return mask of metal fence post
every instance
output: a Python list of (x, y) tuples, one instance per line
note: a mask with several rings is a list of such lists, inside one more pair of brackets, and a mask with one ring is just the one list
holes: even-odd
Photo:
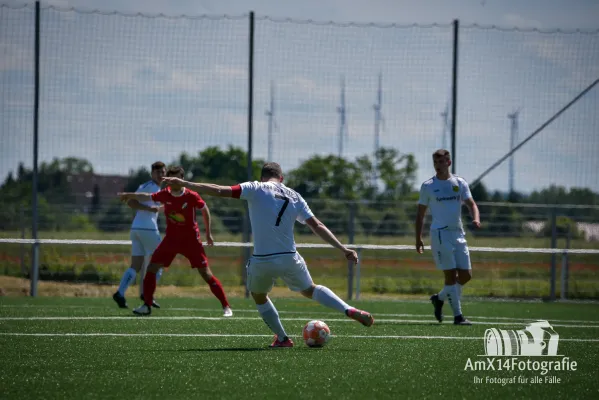
[(456, 174), (457, 169), (456, 164), (457, 155), (456, 154), (457, 149), (456, 140), (457, 118), (458, 85), (458, 65), (459, 33), (459, 20), (453, 20), (453, 55), (452, 78), (452, 107), (451, 111), (452, 115), (451, 134), (452, 141), (451, 143), (452, 173)]
[(357, 251), (358, 261), (356, 265), (356, 271), (355, 275), (356, 283), (355, 300), (359, 300), (360, 296), (360, 292), (361, 288), (360, 287), (361, 265), (362, 253), (362, 249), (358, 247)]
[(568, 250), (570, 249), (571, 241), (571, 227), (568, 223), (567, 230), (566, 245), (565, 250), (562, 254), (561, 277), (561, 300), (567, 300), (568, 289), (569, 267), (569, 254)]
[(348, 243), (350, 244), (354, 244), (355, 236), (355, 223), (356, 207), (356, 203), (352, 201), (349, 205), (349, 210), (348, 231)]
[(347, 297), (348, 301), (352, 299), (353, 293), (353, 289), (354, 269), (354, 264), (353, 262), (348, 260), (347, 263), (348, 272), (347, 293)]
[(39, 139), (38, 134), (39, 112), (39, 84), (40, 70), (39, 66), (40, 58), (40, 1), (36, 1), (35, 6), (35, 46), (34, 87), (33, 140), (33, 165), (32, 188), (32, 239), (35, 241), (32, 247), (32, 261), (30, 279), (30, 295), (33, 297), (37, 296), (39, 273), (39, 248), (40, 244), (37, 242), (38, 236), (38, 159), (39, 150), (38, 152)]
[[(254, 73), (254, 36), (255, 24), (254, 13), (252, 10), (249, 15), (249, 32), (248, 55), (248, 106), (247, 121), (248, 125), (247, 148), (247, 180), (252, 182), (253, 178), (253, 158), (252, 154), (253, 140), (253, 95)], [(242, 263), (242, 281), (245, 287), (245, 297), (249, 299), (249, 289), (247, 285), (247, 266), (250, 256), (250, 247), (244, 247), (243, 252), (244, 259)], [(250, 237), (251, 225), (249, 219), (249, 210), (246, 203), (244, 208), (245, 212), (243, 224), (243, 241), (246, 243), (250, 242)]]
[(563, 301), (567, 299), (568, 284), (568, 252), (566, 249), (562, 254), (561, 277), (561, 293), (560, 297)]
[[(550, 272), (551, 276), (550, 281), (550, 299), (555, 301), (556, 297), (556, 269), (557, 255), (555, 252), (551, 254), (551, 268)], [(551, 248), (556, 250), (557, 246), (557, 209), (552, 207), (551, 222), (551, 227), (552, 231), (551, 238)]]
[[(348, 243), (353, 245), (354, 241), (355, 227), (355, 209), (356, 205), (354, 201), (349, 204), (348, 236)], [(354, 263), (348, 260), (348, 276), (347, 289), (348, 293), (347, 296), (348, 300), (352, 300), (353, 292), (354, 270)]]
[[(27, 277), (29, 274), (26, 267), (25, 262), (25, 243), (21, 243), (20, 248), (20, 259), (21, 273), (23, 277)], [(19, 218), (21, 230), (21, 239), (26, 239), (25, 214), (24, 207), (21, 203), (19, 210)]]

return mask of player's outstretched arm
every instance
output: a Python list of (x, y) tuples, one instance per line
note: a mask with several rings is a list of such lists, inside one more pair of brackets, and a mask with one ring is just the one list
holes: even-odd
[(232, 191), (230, 186), (222, 186), (214, 184), (202, 183), (195, 183), (186, 181), (179, 178), (171, 177), (165, 177), (162, 181), (168, 185), (177, 184), (181, 185), (200, 194), (219, 197), (232, 197)]
[(472, 223), (475, 228), (480, 228), (481, 225), (480, 220), (480, 215), (479, 210), (476, 203), (475, 202), (472, 197), (471, 197), (467, 199), (466, 198), (465, 203), (469, 210), (472, 218)]
[(152, 212), (156, 212), (160, 211), (160, 207), (151, 206), (147, 206), (143, 204), (141, 204), (138, 200), (134, 199), (130, 199), (132, 200), (127, 201), (127, 205), (131, 208), (135, 210), (147, 211)]
[(356, 252), (350, 249), (346, 248), (326, 226), (320, 221), (316, 217), (313, 217), (306, 219), (306, 223), (314, 233), (326, 242), (343, 252), (348, 260), (355, 262), (357, 262), (357, 256)]
[(422, 254), (424, 250), (424, 246), (422, 238), (422, 233), (424, 221), (425, 214), (428, 207), (422, 204), (418, 204), (418, 208), (417, 213), (415, 224), (416, 240), (416, 251), (421, 254)]
[(207, 244), (211, 247), (214, 243), (214, 241), (211, 232), (211, 215), (209, 209), (207, 205), (204, 205), (204, 206), (201, 210), (205, 227)]
[(121, 192), (116, 194), (122, 199), (120, 200), (128, 203), (131, 200), (136, 200), (139, 202), (143, 202), (152, 201), (152, 194), (150, 193), (135, 193)]

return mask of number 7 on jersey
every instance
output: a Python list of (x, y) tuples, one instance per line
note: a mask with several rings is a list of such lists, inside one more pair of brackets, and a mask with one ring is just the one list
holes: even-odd
[(275, 198), (282, 200), (284, 200), (284, 203), (281, 209), (278, 214), (276, 221), (275, 226), (279, 226), (281, 221), (281, 219), (289, 203), (289, 198), (286, 197), (278, 194), (274, 194)]

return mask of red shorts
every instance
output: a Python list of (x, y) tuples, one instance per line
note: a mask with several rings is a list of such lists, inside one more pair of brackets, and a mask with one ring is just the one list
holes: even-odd
[(181, 254), (188, 259), (192, 268), (204, 268), (208, 267), (208, 259), (203, 246), (200, 240), (193, 236), (186, 238), (180, 238), (166, 235), (162, 241), (153, 253), (150, 262), (153, 264), (158, 264), (168, 268), (178, 253)]

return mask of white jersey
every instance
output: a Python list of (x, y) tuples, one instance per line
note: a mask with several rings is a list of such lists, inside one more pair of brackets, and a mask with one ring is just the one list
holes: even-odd
[[(153, 230), (158, 231), (158, 225), (157, 223), (158, 213), (142, 210), (138, 210), (132, 223), (131, 230)], [(160, 186), (151, 180), (139, 186), (135, 193), (155, 193), (161, 190)], [(153, 206), (157, 207), (161, 205), (152, 201), (145, 202), (141, 202), (141, 204), (151, 207)]]
[(420, 191), (419, 204), (427, 206), (430, 210), (432, 217), (431, 229), (454, 229), (463, 231), (463, 227), (461, 219), (461, 208), (464, 201), (472, 197), (468, 184), (463, 178), (451, 174), (448, 180), (440, 180), (435, 176), (422, 184)]
[(259, 182), (255, 181), (240, 184), (241, 190), (240, 199), (247, 199), (254, 243), (254, 256), (260, 256), (291, 253), (296, 252), (294, 237), (294, 224), (296, 220), (303, 224), (308, 219), (314, 216), (308, 205), (300, 194), (281, 183), (273, 182)]

